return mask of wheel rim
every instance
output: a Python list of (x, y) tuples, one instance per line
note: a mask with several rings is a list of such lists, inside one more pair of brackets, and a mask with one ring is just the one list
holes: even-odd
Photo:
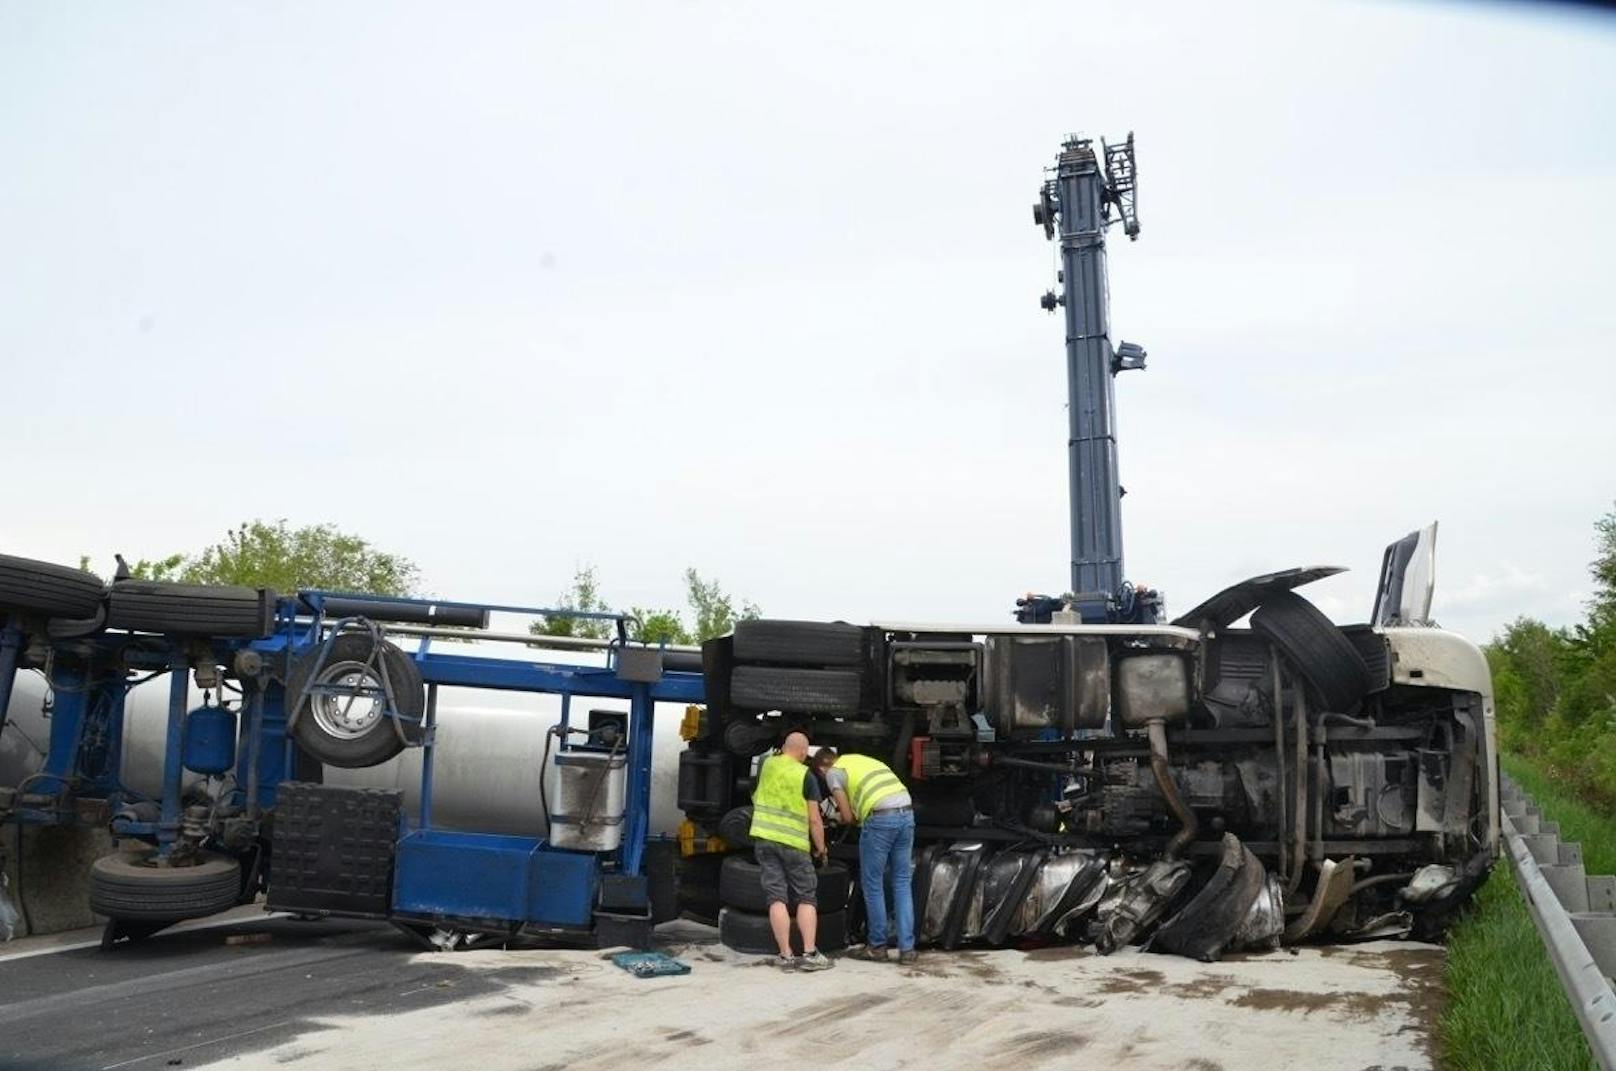
[(339, 662), (324, 668), (314, 684), (319, 690), (310, 694), (310, 713), (318, 727), (329, 736), (344, 740), (358, 739), (368, 734), (384, 716), (383, 684), (375, 670), (357, 662)]

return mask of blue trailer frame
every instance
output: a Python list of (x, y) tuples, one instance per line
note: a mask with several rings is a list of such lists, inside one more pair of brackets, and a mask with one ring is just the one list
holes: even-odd
[[(617, 917), (615, 909), (644, 899), (646, 850), (649, 838), (652, 749), (656, 703), (700, 704), (706, 696), (701, 672), (662, 669), (660, 648), (626, 640), (625, 616), (522, 606), (363, 596), (381, 617), (388, 609), (435, 608), (608, 620), (618, 636), (606, 649), (604, 666), (434, 651), (430, 632), (407, 652), (427, 688), (426, 713), (416, 739), (423, 752), (419, 810), (403, 816), (395, 849), (392, 913), (395, 921), (497, 932), (589, 933), (598, 916)], [(264, 838), (257, 824), (274, 806), (279, 785), (296, 779), (297, 748), (289, 732), (286, 681), (293, 659), (310, 656), (351, 618), (339, 622), (326, 613), (326, 600), (356, 598), (345, 593), (306, 590), (277, 600), (272, 633), (260, 639), (211, 641), (116, 632), (52, 644), (44, 666), (53, 699), (50, 747), (42, 769), (13, 791), (3, 818), (25, 824), (90, 824), (110, 818), (114, 835), (148, 840), (166, 860), (182, 839), (191, 673), (199, 668), (217, 688), (231, 675), (241, 680), (231, 808), (248, 822), (252, 842), (234, 849), (238, 857), (261, 856)], [(619, 847), (603, 853), (556, 848), (546, 838), (441, 829), (433, 823), (433, 780), (438, 691), (448, 685), (560, 696), (559, 752), (567, 752), (573, 698), (622, 700), (629, 704), (623, 834)], [(148, 801), (119, 782), (125, 700), (131, 689), (166, 673), (170, 681), (161, 799)], [(20, 631), (0, 629), (0, 725), (25, 643)], [(612, 879), (614, 895), (602, 902), (602, 885)], [(259, 883), (248, 879), (244, 893), (255, 894)]]

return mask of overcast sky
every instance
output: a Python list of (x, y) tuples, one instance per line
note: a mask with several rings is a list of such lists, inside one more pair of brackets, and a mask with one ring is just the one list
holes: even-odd
[(552, 602), (578, 563), (593, 563), (612, 602), (676, 606), (688, 564), (776, 616), (1004, 620), (1017, 593), (1069, 585), (1062, 326), (1036, 304), (1053, 279), (1052, 254), (1028, 207), (1066, 132), (1138, 137), (1141, 239), (1112, 234), (1113, 329), (1150, 350), (1150, 369), (1118, 380), (1128, 576), (1162, 588), (1175, 611), (1244, 576), (1302, 563), (1352, 567), (1309, 591), (1340, 622), (1365, 619), (1384, 543), (1439, 519), (1437, 618), (1481, 641), (1517, 613), (1574, 621), (1587, 592), (1593, 521), (1616, 501), (1616, 20), (1567, 7), (1400, 3), (903, 5), (0, 3), (0, 345), (6, 413), (0, 551), (70, 562), (194, 550), (250, 516), (336, 524), (419, 561), (429, 591), (446, 598)]

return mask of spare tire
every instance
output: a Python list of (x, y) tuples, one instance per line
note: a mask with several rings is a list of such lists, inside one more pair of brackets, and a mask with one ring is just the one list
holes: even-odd
[[(768, 916), (726, 907), (720, 911), (718, 923), (720, 940), (727, 947), (738, 952), (761, 955), (777, 955), (778, 951)], [(845, 911), (819, 913), (816, 937), (817, 948), (821, 951), (835, 951), (845, 948), (847, 943), (847, 923)], [(801, 936), (793, 917), (790, 934), (790, 942), (794, 952), (800, 955), (803, 951)]]
[(734, 657), (737, 662), (816, 667), (860, 666), (864, 659), (864, 631), (857, 626), (841, 623), (756, 619), (737, 623), (734, 632)]
[(205, 852), (194, 865), (166, 867), (155, 865), (155, 848), (133, 853), (118, 853), (96, 859), (91, 865), (89, 879), (89, 906), (94, 913), (117, 919), (174, 921), (211, 915), (236, 905), (241, 893), (241, 868), (235, 858)]
[(1270, 595), (1252, 615), (1251, 627), (1272, 641), (1310, 684), (1312, 692), (1328, 711), (1349, 712), (1355, 709), (1369, 688), (1368, 672), (1355, 647), (1327, 617), (1306, 599), (1290, 591)]
[(185, 636), (255, 639), (266, 637), (272, 632), (276, 597), (273, 591), (236, 586), (185, 584), (162, 581), (123, 580), (113, 584), (108, 597), (107, 628)]
[(0, 554), (0, 612), (11, 611), (51, 618), (83, 619), (95, 617), (99, 612), (106, 593), (102, 579), (87, 571), (21, 557)]
[[(745, 855), (732, 855), (725, 858), (719, 875), (719, 898), (723, 906), (754, 912), (767, 912), (768, 900), (761, 883), (761, 865)], [(821, 912), (843, 911), (846, 907), (850, 896), (851, 878), (848, 868), (839, 862), (830, 862), (818, 870), (818, 886), (816, 892), (816, 905)]]
[[(373, 639), (365, 632), (346, 632), (329, 643), (308, 649), (294, 660), (286, 685), (287, 704), (296, 705), (294, 738), (311, 756), (327, 764), (345, 768), (372, 767), (397, 755), (405, 745), (377, 694), (383, 686), (379, 671), (384, 660), (404, 738), (411, 743), (420, 742), (425, 705), (424, 683), (415, 662), (396, 646), (384, 640), (372, 665)], [(355, 690), (348, 695), (339, 692), (305, 693), (311, 684)]]
[(734, 669), (730, 683), (730, 698), (732, 705), (743, 710), (758, 711), (778, 710), (785, 713), (820, 715), (851, 715), (857, 712), (861, 686), (860, 674), (855, 671), (749, 666), (739, 666)]
[(1390, 653), (1385, 637), (1370, 624), (1342, 626), (1340, 630), (1354, 647), (1366, 666), (1369, 694), (1382, 691), (1389, 687), (1391, 680)]

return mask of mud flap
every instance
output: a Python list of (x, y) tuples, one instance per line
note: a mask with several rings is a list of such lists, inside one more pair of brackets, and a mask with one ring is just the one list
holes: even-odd
[(1219, 866), (1206, 883), (1184, 907), (1157, 930), (1149, 945), (1152, 949), (1176, 954), (1208, 962), (1215, 962), (1232, 943), (1266, 886), (1267, 874), (1261, 863), (1233, 833), (1224, 833)]
[(1342, 861), (1326, 860), (1321, 864), (1319, 877), (1313, 897), (1306, 911), (1286, 928), (1283, 939), (1288, 943), (1294, 943), (1322, 930), (1327, 925), (1349, 897), (1355, 877), (1355, 857), (1349, 857)]

